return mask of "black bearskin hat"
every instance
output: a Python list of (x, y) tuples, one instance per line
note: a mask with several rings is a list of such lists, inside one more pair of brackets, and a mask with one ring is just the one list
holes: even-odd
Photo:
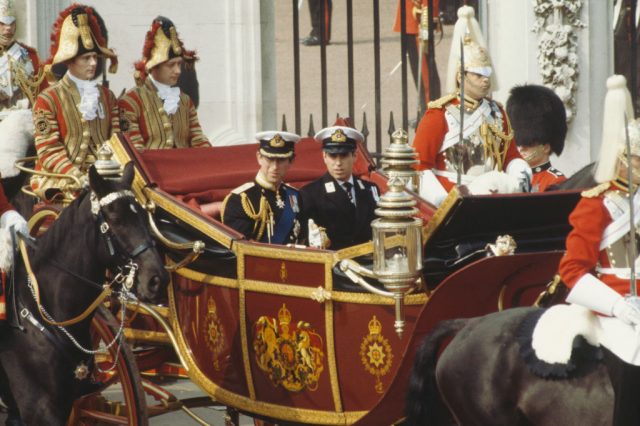
[(511, 123), (517, 145), (522, 146), (532, 146), (548, 143), (555, 154), (560, 155), (564, 147), (564, 142), (567, 131), (566, 112), (563, 103), (553, 90), (541, 85), (521, 85), (512, 88), (506, 104), (506, 111)]

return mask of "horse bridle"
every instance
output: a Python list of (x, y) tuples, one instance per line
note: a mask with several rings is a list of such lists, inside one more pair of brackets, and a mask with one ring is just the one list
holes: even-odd
[[(100, 232), (106, 243), (108, 252), (111, 257), (118, 257), (128, 265), (125, 266), (135, 271), (139, 267), (132, 260), (147, 250), (155, 246), (154, 240), (147, 240), (136, 247), (130, 252), (126, 250), (118, 237), (112, 230), (105, 218), (102, 208), (121, 198), (130, 197), (137, 203), (134, 193), (130, 190), (122, 190), (109, 193), (100, 199), (93, 190), (90, 195), (91, 207), (91, 211), (97, 222)], [(129, 291), (133, 282), (124, 282), (128, 284), (127, 289)]]

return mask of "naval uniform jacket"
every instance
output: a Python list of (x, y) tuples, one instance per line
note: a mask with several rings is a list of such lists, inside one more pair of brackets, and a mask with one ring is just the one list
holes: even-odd
[[(244, 184), (234, 190), (223, 200), (222, 213), (222, 222), (226, 225), (243, 234), (246, 238), (265, 243), (285, 244), (302, 242), (303, 238), (300, 221), (301, 203), (299, 191), (291, 186), (284, 184), (280, 185), (277, 192), (272, 189), (261, 186), (257, 181)], [(264, 197), (268, 205), (263, 217), (253, 219), (248, 213), (254, 216), (259, 215), (261, 208), (261, 201)], [(269, 236), (269, 212), (273, 212), (273, 219), (274, 235)]]
[(629, 279), (620, 278), (613, 274), (602, 274), (597, 272), (596, 267), (610, 268), (612, 266), (607, 255), (606, 249), (600, 249), (600, 245), (603, 238), (603, 233), (612, 220), (611, 214), (605, 205), (605, 192), (610, 189), (604, 184), (591, 190), (583, 192), (583, 196), (569, 217), (569, 221), (573, 228), (566, 239), (566, 252), (560, 262), (559, 273), (563, 281), (571, 289), (584, 274), (591, 273), (618, 292), (623, 295), (629, 293)]
[[(79, 92), (74, 82), (66, 74), (63, 78), (37, 96), (33, 112), (35, 132), (35, 145), (37, 152), (36, 170), (65, 174), (84, 175), (95, 161), (97, 151), (104, 142), (110, 139), (113, 133), (119, 132), (119, 120), (117, 104), (114, 95), (108, 88), (98, 85), (100, 95), (99, 100), (103, 118), (99, 114), (94, 120), (86, 121), (77, 107), (81, 100)], [(66, 183), (59, 179), (34, 175), (31, 179), (31, 186), (41, 197), (45, 189), (59, 188)]]
[[(450, 105), (455, 105), (458, 111), (459, 100), (451, 94), (430, 103), (427, 111), (421, 120), (417, 129), (414, 141), (414, 147), (418, 153), (420, 163), (417, 169), (422, 170), (447, 171), (444, 151), (441, 150), (445, 137), (449, 131), (446, 114), (446, 108)], [(521, 158), (514, 140), (511, 140), (505, 154), (503, 165), (504, 169), (498, 171), (503, 171), (513, 158)], [(500, 111), (502, 119), (502, 131), (506, 134), (510, 131), (506, 113), (501, 105), (492, 100), (484, 98), (492, 108)], [(437, 178), (446, 191), (450, 191), (456, 182), (436, 174)], [(465, 129), (469, 123), (468, 114), (465, 114)], [(465, 131), (465, 138), (468, 133)]]
[(164, 109), (164, 103), (157, 93), (157, 89), (150, 78), (146, 78), (142, 84), (123, 95), (118, 101), (120, 110), (121, 130), (127, 134), (130, 140), (137, 149), (163, 149), (193, 147), (206, 147), (210, 146), (208, 139), (203, 133), (194, 104), (188, 95), (181, 92), (178, 108), (174, 114), (168, 114)]
[(567, 179), (563, 173), (551, 166), (550, 162), (532, 168), (532, 187), (531, 192), (543, 192), (550, 186), (558, 184), (565, 181)]
[[(320, 178), (308, 184), (301, 189), (303, 216), (306, 220), (313, 219), (317, 225), (325, 228), (327, 235), (331, 241), (330, 249), (337, 250), (371, 240), (371, 222), (375, 217), (375, 210), (379, 192), (377, 185), (357, 178), (353, 176), (356, 204), (355, 206), (349, 199), (347, 193), (339, 182), (327, 173)], [(306, 223), (302, 224), (307, 227)]]

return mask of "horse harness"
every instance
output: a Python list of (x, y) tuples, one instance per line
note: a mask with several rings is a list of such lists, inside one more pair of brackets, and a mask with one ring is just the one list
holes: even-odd
[[(123, 289), (118, 293), (123, 311), (126, 301), (135, 298), (130, 291), (133, 285), (138, 266), (133, 260), (155, 244), (153, 240), (148, 240), (139, 245), (129, 252), (124, 247), (117, 235), (112, 231), (103, 213), (102, 208), (121, 198), (128, 197), (135, 199), (135, 194), (129, 190), (123, 190), (110, 193), (100, 199), (93, 190), (90, 195), (91, 207), (91, 212), (97, 224), (111, 258), (116, 258), (120, 261), (117, 267), (119, 271), (112, 280), (103, 284), (97, 283), (76, 274), (54, 260), (48, 260), (57, 268), (75, 277), (80, 281), (102, 290), (98, 296), (80, 315), (65, 321), (55, 321), (41, 304), (38, 283), (31, 267), (27, 250), (27, 246), (37, 251), (37, 246), (33, 240), (28, 237), (20, 235), (18, 246), (22, 256), (27, 274), (27, 281), (41, 318), (45, 324), (41, 323), (22, 301), (14, 299), (14, 306), (18, 306), (20, 314), (16, 315), (18, 328), (23, 329), (19, 319), (25, 319), (46, 336), (49, 341), (62, 353), (68, 353), (69, 343), (65, 344), (60, 335), (53, 332), (47, 325), (57, 327), (73, 344), (77, 349), (86, 354), (92, 355), (109, 348), (118, 341), (124, 328), (125, 312), (121, 313), (120, 327), (113, 340), (98, 350), (85, 349), (65, 327), (75, 324), (85, 319), (95, 311), (113, 292), (112, 285), (121, 284)], [(119, 350), (110, 369), (114, 368), (118, 360)], [(135, 211), (133, 204), (131, 208)]]

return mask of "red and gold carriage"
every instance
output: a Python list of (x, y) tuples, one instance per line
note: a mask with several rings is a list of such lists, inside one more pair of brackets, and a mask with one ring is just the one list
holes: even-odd
[[(498, 196), (462, 196), (454, 191), (437, 210), (411, 192), (422, 220), (421, 236), (424, 249), (417, 285), (400, 298), (404, 329), (400, 335), (393, 329), (398, 319), (396, 301), (364, 266), (371, 264), (375, 248), (371, 242), (336, 251), (272, 245), (250, 241), (220, 222), (215, 207), (231, 189), (255, 177), (255, 145), (137, 152), (120, 134), (110, 141), (119, 163), (134, 162), (137, 168), (134, 189), (139, 200), (147, 207), (159, 244), (163, 245), (172, 277), (166, 306), (129, 305), (126, 335), (134, 351), (106, 354), (97, 363), (117, 361), (116, 372), (102, 375), (106, 383), (120, 381), (125, 398), (124, 403), (109, 401), (97, 393), (77, 402), (71, 423), (88, 424), (97, 420), (114, 423), (146, 424), (148, 417), (181, 407), (215, 402), (251, 416), (272, 421), (302, 424), (394, 424), (402, 420), (406, 389), (417, 345), (437, 322), (446, 318), (476, 316), (512, 306), (531, 304), (555, 274), (569, 228), (567, 217), (580, 196), (576, 191)], [(298, 187), (321, 176), (325, 171), (319, 144), (305, 138), (296, 146), (296, 159), (286, 179)], [(210, 397), (193, 401), (178, 401), (145, 377), (152, 374), (185, 374)], [(387, 189), (388, 177), (375, 170), (366, 149), (360, 145), (354, 170), (358, 177), (376, 182), (383, 192)], [(515, 255), (493, 256), (487, 245), (507, 233), (519, 244)], [(103, 311), (95, 318), (96, 340), (110, 340), (118, 325)], [(144, 394), (152, 396), (158, 403), (147, 406)]]

